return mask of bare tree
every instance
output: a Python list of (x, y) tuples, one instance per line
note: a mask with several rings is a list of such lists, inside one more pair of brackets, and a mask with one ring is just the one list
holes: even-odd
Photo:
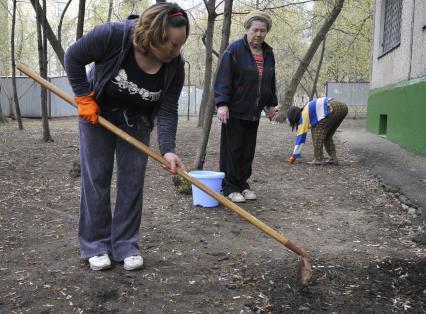
[[(50, 25), (48, 21), (46, 21), (44, 30), (46, 33), (47, 38), (59, 60), (63, 67), (65, 67), (64, 64), (64, 57), (65, 53), (61, 43), (57, 38)], [(43, 11), (38, 1), (39, 0), (30, 0), (31, 3), (36, 13), (39, 10)]]
[(315, 95), (315, 93), (318, 97), (317, 89), (317, 85), (320, 74), (321, 69), (325, 51), (326, 43), (326, 39), (325, 37), (322, 43), (322, 47), (320, 57), (317, 68), (315, 77), (313, 83), (310, 95), (310, 99), (313, 99)]
[[(41, 30), (46, 28), (46, 0), (42, 1), (43, 6), (43, 10), (37, 10), (36, 14), (37, 18), (37, 33), (38, 45), (40, 76), (47, 80), (47, 37), (46, 32)], [(41, 110), (42, 114), (43, 136), (43, 142), (51, 142), (53, 141), (51, 137), (50, 132), (48, 120), (47, 99), (47, 89), (41, 85)]]
[(288, 108), (293, 104), (294, 96), (297, 88), (305, 72), (317, 50), (322, 41), (324, 40), (328, 32), (337, 18), (341, 11), (345, 0), (336, 0), (330, 15), (326, 17), (324, 22), (312, 41), (312, 42), (305, 55), (298, 67), (291, 80), (289, 87), (286, 92), (284, 98), (282, 109), (276, 117), (274, 121), (280, 122), (284, 122), (286, 118)]
[[(215, 106), (214, 103), (214, 96), (213, 87), (211, 87), (205, 113), (203, 124), (202, 139), (198, 150), (196, 159), (194, 163), (194, 169), (203, 169), (206, 153), (207, 146), (211, 128), (212, 120), (213, 115)], [(229, 39), (232, 19), (231, 21), (232, 14), (233, 0), (225, 0), (224, 15), (223, 25), (222, 30), (222, 35), (220, 47), (220, 55), (222, 55), (229, 43)], [(217, 73), (217, 67), (216, 69), (215, 77)]]
[[(298, 56), (296, 51), (290, 46), (287, 47), (291, 53), (293, 57), (299, 61), (299, 63), (302, 62), (302, 59)], [(315, 70), (311, 69), (310, 68), (310, 64), (309, 64), (306, 69), (306, 73), (307, 73), (311, 81), (314, 82), (315, 79), (312, 72)], [(308, 96), (310, 93), (311, 92), (307, 92)]]
[(78, 19), (77, 24), (76, 36), (76, 40), (77, 40), (83, 36), (84, 29), (84, 25), (85, 9), (86, 0), (80, 0), (79, 3)]
[(27, 30), (23, 21), (23, 14), (22, 10), (18, 5), (17, 8), (16, 22), (19, 22), (19, 34), (15, 34), (15, 42), (20, 44), (15, 47), (15, 59), (17, 60), (21, 60), (22, 58), (24, 47), (24, 41), (30, 36), (32, 37), (33, 34), (28, 34)]
[(205, 5), (208, 13), (208, 17), (207, 28), (205, 34), (205, 64), (204, 81), (202, 98), (200, 106), (199, 117), (197, 126), (199, 127), (203, 126), (205, 113), (211, 87), (212, 72), (213, 54), (212, 56), (214, 30), (215, 20), (217, 15), (215, 11), (215, 0), (204, 0)]
[(16, 10), (17, 0), (13, 0), (12, 17), (11, 40), (11, 52), (12, 74), (13, 97), (15, 106), (16, 117), (18, 122), (19, 129), (23, 131), (23, 126), (20, 108), (17, 90), (16, 81), (16, 71), (15, 48), (15, 39), (16, 17)]

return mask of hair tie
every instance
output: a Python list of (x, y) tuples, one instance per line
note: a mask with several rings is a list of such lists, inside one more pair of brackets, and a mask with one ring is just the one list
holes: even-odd
[(181, 16), (183, 15), (182, 12), (177, 12), (169, 14), (170, 17)]

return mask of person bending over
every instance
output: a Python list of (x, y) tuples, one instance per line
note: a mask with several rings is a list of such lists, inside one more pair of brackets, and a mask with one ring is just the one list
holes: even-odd
[[(288, 110), (287, 117), (292, 130), (296, 129), (297, 133), (293, 154), (289, 157), (288, 162), (291, 164), (295, 162), (297, 158), (300, 158), (302, 149), (305, 142), (308, 130), (311, 129), (312, 140), (314, 148), (315, 159), (307, 163), (311, 165), (338, 164), (333, 136), (336, 131), (348, 113), (348, 109), (345, 103), (336, 100), (323, 97), (310, 101), (303, 109), (292, 105)], [(324, 159), (323, 146), (330, 158)]]
[[(143, 187), (147, 160), (147, 156), (97, 123), (99, 114), (106, 119), (144, 144), (149, 145), (150, 134), (155, 120), (157, 125), (159, 147), (161, 153), (170, 164), (169, 172), (176, 173), (176, 166), (185, 167), (175, 152), (175, 141), (178, 117), (177, 113), (178, 101), (184, 81), (184, 63), (179, 52), (189, 36), (189, 24), (187, 14), (175, 3), (162, 3), (151, 6), (140, 16), (129, 16), (125, 22), (115, 22), (99, 25), (69, 47), (65, 56), (65, 68), (74, 93), (79, 116), (79, 131), (81, 174), (81, 190), (80, 213), (78, 233), (81, 257), (88, 260), (92, 270), (102, 270), (111, 267), (111, 257), (114, 261), (123, 262), (125, 270), (134, 270), (143, 267), (143, 260), (138, 245), (142, 208)], [(114, 213), (111, 214), (110, 194), (114, 160), (116, 156), (117, 174), (117, 193)], [(84, 66), (94, 63), (87, 76)]]

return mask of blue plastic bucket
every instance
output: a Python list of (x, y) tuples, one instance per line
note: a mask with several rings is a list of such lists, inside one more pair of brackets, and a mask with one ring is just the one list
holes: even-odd
[[(199, 170), (189, 172), (189, 175), (197, 179), (214, 191), (219, 193), (221, 189), (221, 185), (225, 174), (222, 172), (209, 171)], [(207, 194), (194, 185), (192, 185), (192, 189), (193, 203), (194, 206), (211, 207), (215, 207), (219, 205), (218, 201)]]

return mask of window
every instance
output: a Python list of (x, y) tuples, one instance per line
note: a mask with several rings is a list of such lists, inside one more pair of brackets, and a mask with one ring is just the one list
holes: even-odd
[(402, 4), (402, 0), (384, 0), (384, 18), (383, 25), (382, 48), (382, 52), (383, 54), (391, 50), (396, 47), (400, 44), (401, 34), (401, 20)]
[(423, 9), (422, 7), (423, 15), (423, 30), (425, 30), (426, 28), (426, 2), (423, 2)]

